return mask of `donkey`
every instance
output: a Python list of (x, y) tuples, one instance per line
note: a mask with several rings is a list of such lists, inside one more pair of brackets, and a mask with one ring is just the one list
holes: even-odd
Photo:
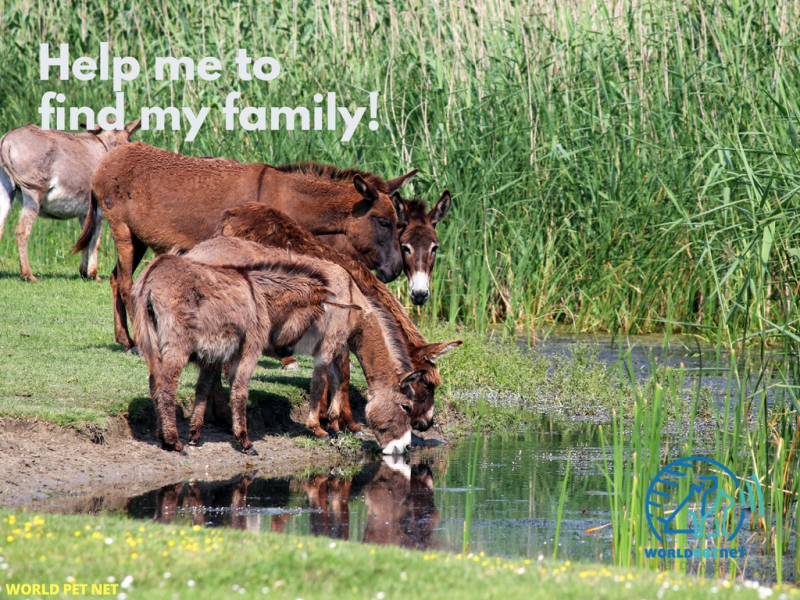
[(324, 303), (337, 302), (330, 292), (328, 276), (309, 261), (299, 262), (277, 257), (244, 267), (235, 265), (210, 267), (173, 254), (159, 257), (145, 270), (135, 287), (134, 327), (150, 372), (150, 390), (158, 418), (157, 437), (165, 449), (183, 451), (175, 420), (175, 397), (180, 374), (190, 360), (200, 366), (192, 424), (204, 411), (211, 384), (224, 364), (230, 362), (231, 398), (234, 437), (244, 452), (255, 453), (247, 434), (246, 407), (250, 378), (263, 349), (271, 346), (279, 355), (292, 347), (325, 312)]
[(97, 223), (92, 216), (100, 204), (108, 221), (118, 251), (118, 262), (111, 276), (116, 340), (130, 350), (135, 346), (127, 330), (126, 314), (129, 310), (133, 274), (148, 247), (157, 254), (185, 251), (212, 235), (224, 209), (250, 202), (262, 202), (282, 211), (314, 234), (346, 234), (358, 251), (372, 256), (379, 277), (385, 281), (394, 280), (403, 268), (397, 232), (398, 221), (402, 224), (402, 205), (395, 206), (389, 198), (414, 172), (386, 182), (376, 175), (353, 169), (342, 170), (312, 163), (283, 166), (241, 163), (225, 159), (191, 158), (134, 142), (111, 152), (99, 162), (92, 179), (92, 207), (74, 251), (81, 251), (95, 234)]
[[(0, 139), (0, 238), (2, 237), (5, 221), (17, 190), (21, 191), (22, 210), (16, 232), (21, 278), (31, 282), (37, 281), (31, 270), (28, 255), (28, 243), (34, 221), (39, 216), (56, 219), (78, 218), (83, 227), (90, 205), (91, 175), (97, 163), (110, 149), (129, 142), (131, 135), (140, 127), (140, 120), (136, 120), (119, 129), (104, 130), (98, 125), (90, 132), (74, 134), (53, 130), (43, 130), (34, 125), (27, 125), (10, 131)], [(103, 214), (95, 207), (93, 217), (98, 226), (83, 248), (79, 272), (84, 279), (97, 279), (97, 255)]]
[[(393, 193), (400, 199), (393, 198), (394, 203), (403, 202), (406, 224), (400, 231), (400, 242), (403, 254), (403, 268), (408, 278), (412, 305), (424, 305), (430, 294), (430, 282), (437, 251), (439, 247), (439, 239), (435, 229), (436, 225), (443, 220), (450, 208), (451, 199), (449, 191), (445, 190), (434, 208), (428, 214), (424, 201), (403, 199), (398, 192)], [(364, 263), (369, 268), (368, 258), (358, 252), (345, 235), (317, 235), (319, 240), (353, 259)], [(281, 360), (284, 370), (298, 370), (299, 366), (294, 358), (288, 357)]]
[[(403, 202), (406, 225), (400, 232), (400, 243), (403, 255), (403, 269), (409, 281), (410, 296), (412, 304), (420, 306), (426, 303), (430, 295), (430, 283), (437, 251), (439, 247), (439, 239), (435, 227), (446, 217), (451, 205), (451, 196), (449, 191), (445, 190), (433, 208), (428, 212), (424, 201), (416, 199), (412, 200), (403, 199), (398, 192), (394, 192), (399, 199), (392, 198), (395, 203)], [(345, 235), (317, 235), (319, 240), (355, 260), (363, 262), (369, 267), (369, 263), (363, 255), (357, 251)]]
[[(423, 375), (419, 382), (410, 387), (413, 409), (411, 416), (412, 427), (422, 431), (427, 430), (433, 423), (434, 399), (435, 388), (442, 384), (435, 362), (461, 344), (461, 339), (443, 343), (428, 344), (419, 332), (397, 299), (363, 264), (322, 243), (283, 214), (264, 205), (251, 203), (224, 211), (216, 234), (251, 240), (266, 246), (281, 248), (290, 248), (292, 252), (336, 263), (346, 270), (362, 294), (375, 304), (383, 308), (393, 328), (399, 332), (397, 342), (409, 355), (413, 369), (421, 371)], [(329, 413), (330, 423), (334, 431), (345, 427), (356, 434), (361, 429), (354, 421), (349, 403), (349, 357), (345, 352), (337, 361), (337, 369), (330, 380), (339, 382), (338, 387), (330, 386), (330, 394), (341, 411)]]
[[(314, 258), (296, 255), (292, 252), (294, 259), (305, 264), (311, 264), (325, 273), (332, 293), (349, 307), (357, 307), (361, 310), (344, 311), (328, 303), (325, 308), (324, 319), (318, 319), (298, 342), (285, 353), (273, 352), (265, 345), (267, 352), (279, 356), (291, 353), (311, 355), (315, 358), (309, 397), (310, 408), (306, 426), (318, 439), (328, 439), (328, 434), (320, 425), (320, 403), (330, 390), (337, 390), (341, 385), (342, 375), (336, 365), (351, 351), (355, 354), (365, 374), (368, 387), (366, 413), (367, 421), (385, 454), (404, 452), (411, 442), (412, 387), (426, 375), (425, 370), (417, 369), (402, 340), (402, 333), (385, 307), (360, 291), (347, 271), (338, 265)], [(231, 237), (219, 236), (196, 245), (184, 258), (211, 265), (249, 264), (288, 255), (286, 249), (268, 248), (255, 242)], [(195, 405), (190, 432), (190, 441), (197, 442), (205, 408)], [(335, 394), (328, 413), (339, 415), (341, 394)], [(231, 391), (234, 427), (237, 421), (237, 409), (243, 415), (244, 406), (233, 404), (233, 385)], [(213, 379), (218, 383), (220, 373), (218, 369)]]

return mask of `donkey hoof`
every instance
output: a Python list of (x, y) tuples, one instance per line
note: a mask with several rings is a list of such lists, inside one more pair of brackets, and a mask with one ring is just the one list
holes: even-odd
[(34, 276), (31, 274), (27, 274), (21, 276), (23, 280), (24, 280), (31, 283), (37, 283), (38, 279)]
[(252, 444), (250, 446), (246, 448), (244, 447), (241, 449), (242, 453), (247, 455), (254, 456), (258, 456), (258, 453)]
[(141, 356), (141, 354), (139, 350), (138, 345), (133, 345), (132, 347), (128, 349), (128, 351), (131, 355), (136, 356)]

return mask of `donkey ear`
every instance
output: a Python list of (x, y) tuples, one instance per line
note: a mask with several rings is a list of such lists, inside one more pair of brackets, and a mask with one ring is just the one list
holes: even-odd
[(400, 388), (404, 394), (413, 400), (415, 396), (413, 389), (411, 385), (419, 381), (424, 374), (424, 370), (418, 370), (400, 377)]
[(390, 197), (396, 211), (398, 220), (397, 227), (403, 227), (407, 224), (406, 217), (405, 206), (405, 202), (399, 192), (393, 191)]
[(389, 193), (391, 193), (399, 189), (405, 182), (416, 174), (419, 170), (414, 168), (413, 170), (404, 175), (395, 178), (386, 182), (388, 187)]
[(359, 175), (355, 175), (353, 181), (356, 190), (367, 200), (373, 203), (378, 199), (378, 193), (376, 188), (368, 183)]
[(426, 348), (425, 355), (425, 359), (435, 364), (438, 359), (443, 357), (462, 344), (464, 340), (455, 340), (448, 342), (431, 344)]
[(436, 204), (429, 213), (429, 217), (433, 226), (435, 226), (444, 219), (449, 211), (451, 204), (451, 196), (449, 191), (445, 190)]
[(135, 132), (141, 127), (141, 118), (124, 125), (124, 129), (130, 137)]
[(87, 132), (92, 133), (96, 135), (102, 132), (103, 131), (99, 124), (95, 124), (95, 125), (91, 130), (87, 125), (87, 123), (83, 122), (79, 122), (79, 126), (87, 131)]

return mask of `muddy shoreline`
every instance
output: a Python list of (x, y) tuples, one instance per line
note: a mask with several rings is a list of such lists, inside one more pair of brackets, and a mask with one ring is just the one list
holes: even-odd
[[(154, 438), (143, 436), (123, 418), (112, 418), (102, 433), (102, 443), (98, 443), (96, 431), (81, 432), (42, 421), (1, 418), (0, 423), (0, 505), (13, 506), (35, 502), (55, 495), (106, 496), (128, 496), (182, 480), (210, 480), (255, 470), (264, 476), (282, 476), (304, 470), (333, 468), (353, 460), (331, 445), (314, 445), (309, 448), (300, 448), (291, 437), (279, 435), (260, 435), (252, 437), (258, 456), (244, 455), (235, 448), (230, 434), (212, 426), (204, 429), (204, 443), (197, 447), (187, 447), (186, 455), (164, 451)], [(179, 429), (185, 437), (188, 424), (179, 422)]]

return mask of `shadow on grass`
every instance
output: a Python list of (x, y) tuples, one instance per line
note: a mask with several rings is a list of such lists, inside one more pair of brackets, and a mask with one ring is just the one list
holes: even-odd
[[(35, 277), (40, 281), (47, 280), (81, 281), (86, 281), (86, 283), (98, 283), (93, 280), (83, 280), (76, 268), (76, 272), (71, 274), (66, 272), (52, 272), (34, 273)], [(23, 281), (18, 270), (0, 270), (0, 280), (9, 280), (13, 279)], [(35, 285), (33, 282), (31, 285)]]
[(117, 353), (128, 353), (127, 349), (122, 345), (115, 342), (111, 343), (101, 344), (90, 344), (79, 348), (79, 350), (106, 350)]

